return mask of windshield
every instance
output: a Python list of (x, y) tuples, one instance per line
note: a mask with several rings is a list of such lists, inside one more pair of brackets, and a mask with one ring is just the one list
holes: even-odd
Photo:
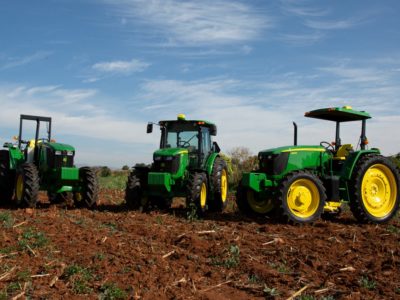
[(166, 129), (166, 135), (163, 135), (163, 139), (166, 139), (162, 142), (163, 148), (186, 148), (190, 151), (194, 151), (198, 149), (199, 143), (199, 134), (197, 126), (193, 126), (190, 122), (189, 124), (176, 123), (174, 124), (169, 124)]

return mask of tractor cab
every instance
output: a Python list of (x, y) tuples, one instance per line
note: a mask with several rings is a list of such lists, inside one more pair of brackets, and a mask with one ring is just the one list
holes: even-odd
[[(75, 151), (74, 147), (64, 144), (57, 143), (51, 139), (52, 119), (48, 117), (25, 115), (20, 115), (20, 123), (19, 134), (17, 138), (17, 146), (24, 155), (26, 163), (33, 163), (42, 171), (47, 171), (51, 169), (58, 169), (62, 167), (73, 167)], [(24, 131), (26, 121), (32, 121), (36, 123), (35, 128), (34, 137), (25, 138), (25, 134), (28, 135)]]
[[(185, 115), (179, 114), (176, 120), (171, 120), (161, 121), (157, 124), (160, 126), (161, 134), (160, 147), (161, 148), (154, 153), (155, 166), (161, 161), (168, 160), (172, 161), (177, 160), (180, 154), (188, 154), (189, 166), (192, 169), (200, 168), (204, 167), (210, 154), (215, 152), (219, 152), (219, 146), (214, 142), (213, 144), (211, 137), (216, 135), (216, 127), (214, 124), (207, 121), (199, 120), (186, 120)], [(152, 123), (149, 123), (147, 133), (152, 132)]]
[(335, 141), (331, 143), (323, 141), (319, 144), (324, 147), (328, 152), (332, 153), (333, 159), (338, 161), (345, 160), (350, 153), (354, 152), (354, 148), (352, 144), (343, 144), (340, 137), (340, 133), (341, 123), (346, 122), (361, 121), (361, 132), (360, 139), (359, 143), (361, 150), (365, 150), (368, 143), (368, 140), (366, 136), (366, 120), (372, 118), (367, 112), (363, 111), (359, 111), (353, 110), (351, 106), (346, 106), (342, 107), (330, 108), (325, 108), (311, 111), (305, 113), (305, 117), (314, 118), (324, 120), (332, 121), (336, 123), (336, 128)]
[(125, 197), (128, 206), (134, 209), (148, 210), (155, 206), (166, 208), (170, 206), (173, 197), (186, 197), (186, 208), (191, 208), (200, 214), (207, 210), (222, 211), (227, 203), (228, 181), (228, 171), (226, 162), (220, 155), (220, 149), (217, 143), (212, 141), (212, 137), (217, 133), (216, 125), (210, 122), (202, 120), (187, 120), (184, 114), (179, 114), (176, 120), (167, 120), (147, 124), (147, 133), (151, 133), (154, 125), (160, 126), (161, 136), (159, 149), (153, 153), (153, 163), (149, 165), (139, 164), (135, 165), (128, 178)]

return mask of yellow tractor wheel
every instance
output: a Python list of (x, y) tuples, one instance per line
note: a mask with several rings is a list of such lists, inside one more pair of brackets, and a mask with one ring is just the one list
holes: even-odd
[(288, 175), (286, 179), (282, 183), (280, 189), (280, 206), (282, 215), (289, 221), (293, 223), (308, 223), (316, 221), (320, 217), (324, 207), (326, 199), (326, 194), (325, 189), (321, 181), (317, 176), (310, 172), (304, 171), (300, 171), (298, 172), (294, 172)]
[(391, 160), (379, 155), (367, 156), (361, 159), (357, 165), (353, 173), (352, 192), (352, 197), (350, 203), (350, 207), (355, 217), (361, 222), (374, 223), (381, 223), (389, 221), (396, 213), (399, 208), (400, 197), (399, 194), (399, 187), (400, 177), (398, 169)]

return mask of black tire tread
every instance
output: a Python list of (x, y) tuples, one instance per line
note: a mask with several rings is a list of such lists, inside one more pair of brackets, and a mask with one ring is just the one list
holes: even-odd
[(140, 178), (134, 169), (130, 174), (129, 174), (125, 192), (125, 201), (127, 206), (131, 209), (136, 210), (140, 209), (141, 205), (142, 190), (142, 186)]
[(79, 207), (84, 206), (88, 208), (95, 208), (97, 203), (99, 192), (99, 186), (97, 177), (96, 173), (93, 168), (87, 167), (81, 167), (79, 170), (79, 174), (81, 185), (82, 192), (80, 192), (82, 197), (81, 201), (75, 202), (75, 205)]
[[(326, 190), (322, 182), (319, 177), (308, 171), (301, 171), (296, 171), (289, 173), (286, 177), (281, 183), (279, 187), (278, 196), (279, 200), (278, 213), (287, 223), (295, 224), (312, 223), (319, 219), (323, 211), (326, 199), (327, 199)], [(285, 200), (287, 195), (287, 191), (290, 186), (295, 180), (301, 178), (305, 178), (313, 180), (317, 187), (320, 193), (320, 205), (318, 209), (314, 215), (306, 219), (302, 219), (295, 216), (291, 214), (291, 213), (285, 204)]]
[(218, 157), (217, 156), (214, 162), (211, 177), (213, 189), (213, 201), (210, 201), (209, 205), (209, 209), (210, 211), (221, 212), (225, 209), (226, 206), (228, 201), (223, 202), (221, 198), (221, 180), (222, 170), (226, 170), (225, 171), (228, 177), (228, 172), (227, 165), (224, 159)]
[[(385, 223), (391, 220), (396, 214), (399, 208), (400, 200), (400, 174), (399, 169), (393, 161), (388, 158), (381, 155), (366, 155), (358, 161), (356, 166), (353, 172), (354, 175), (351, 180), (350, 185), (351, 198), (349, 202), (350, 209), (357, 220), (361, 223)], [(365, 210), (363, 206), (363, 202), (361, 192), (361, 186), (363, 177), (366, 171), (373, 165), (378, 163), (386, 165), (393, 173), (395, 177), (397, 184), (397, 197), (395, 205), (392, 212), (383, 218), (376, 218), (372, 216)]]
[(9, 152), (6, 150), (0, 150), (0, 203), (5, 204), (11, 202), (14, 192), (14, 186), (15, 172), (9, 169)]
[(37, 167), (32, 163), (23, 163), (17, 172), (17, 175), (22, 174), (24, 181), (24, 187), (22, 197), (22, 199), (20, 199), (20, 203), (18, 203), (18, 199), (16, 200), (19, 205), (27, 206), (32, 208), (36, 207), (40, 185), (39, 173)]
[[(207, 177), (205, 173), (201, 172), (194, 172), (189, 175), (189, 179), (187, 183), (187, 189), (186, 204), (188, 208), (189, 206), (194, 204), (195, 205), (197, 210), (197, 213), (200, 217), (207, 209), (207, 204), (208, 200), (206, 203), (205, 207), (201, 207), (200, 202), (200, 200), (201, 186), (203, 182), (208, 186)], [(208, 199), (209, 199), (208, 194), (208, 189), (207, 187), (207, 201)]]

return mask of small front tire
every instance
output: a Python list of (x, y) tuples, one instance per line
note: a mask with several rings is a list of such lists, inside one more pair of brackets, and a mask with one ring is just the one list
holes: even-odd
[(79, 169), (80, 185), (81, 191), (73, 194), (74, 202), (76, 206), (81, 207), (93, 208), (96, 207), (97, 199), (98, 201), (99, 187), (97, 177), (95, 171), (91, 168), (87, 167), (83, 167)]
[(208, 187), (207, 176), (203, 173), (196, 173), (190, 174), (189, 181), (187, 187), (187, 195), (186, 199), (187, 207), (195, 206), (197, 211), (197, 215), (202, 215), (207, 209)]
[(300, 171), (289, 174), (282, 182), (279, 190), (280, 208), (282, 216), (286, 218), (289, 222), (298, 224), (305, 223), (310, 223), (316, 221), (321, 215), (327, 198), (325, 189), (321, 180), (317, 176), (310, 172), (306, 171)]

